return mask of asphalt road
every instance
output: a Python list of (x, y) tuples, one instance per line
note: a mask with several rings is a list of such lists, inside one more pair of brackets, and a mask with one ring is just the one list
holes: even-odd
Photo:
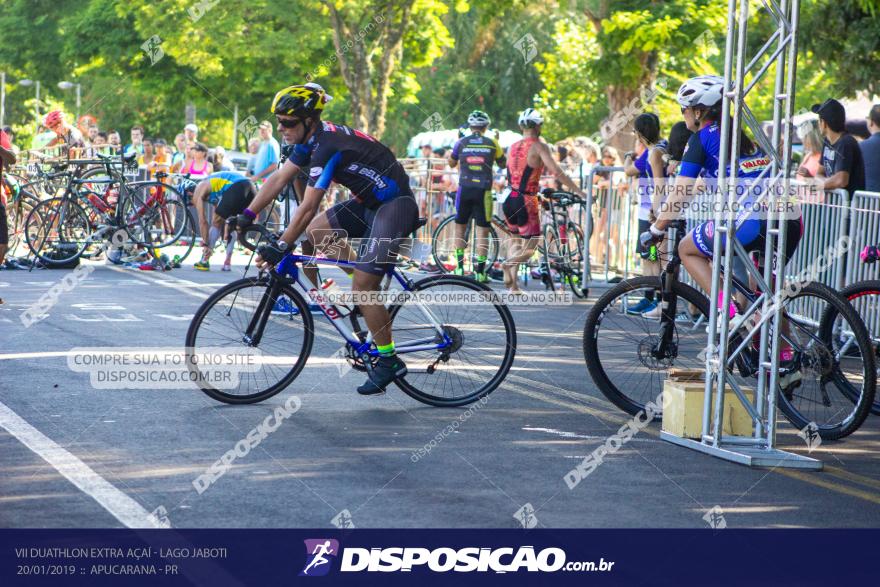
[[(182, 347), (189, 319), (205, 297), (242, 271), (200, 273), (188, 267), (167, 273), (143, 272), (99, 265), (83, 283), (61, 295), (46, 319), (25, 329), (19, 314), (70, 271), (0, 272), (0, 431), (0, 527), (101, 527), (148, 526), (157, 520), (178, 527), (330, 527), (344, 523), (360, 527), (519, 527), (523, 521), (543, 527), (707, 527), (704, 516), (717, 505), (727, 527), (875, 527), (880, 525), (880, 418), (872, 417), (858, 433), (840, 442), (826, 442), (810, 454), (826, 462), (821, 473), (746, 468), (663, 442), (656, 424), (642, 431), (572, 490), (563, 477), (626, 421), (626, 417), (603, 398), (587, 375), (581, 349), (581, 333), (589, 300), (567, 307), (515, 307), (519, 345), (511, 375), (483, 406), (442, 410), (422, 405), (394, 388), (384, 396), (365, 398), (354, 392), (364, 375), (353, 371), (340, 378), (330, 328), (323, 323), (308, 365), (290, 388), (260, 405), (224, 406), (195, 390), (95, 390), (86, 374), (68, 368), (70, 350), (79, 347)], [(295, 394), (301, 407), (200, 495), (192, 482)], [(779, 447), (807, 455), (806, 445), (787, 424), (781, 424)]]

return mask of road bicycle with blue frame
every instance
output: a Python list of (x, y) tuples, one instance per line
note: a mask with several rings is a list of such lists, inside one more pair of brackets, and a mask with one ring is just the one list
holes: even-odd
[[(186, 335), (187, 363), (200, 389), (215, 400), (231, 404), (256, 403), (272, 397), (293, 383), (306, 364), (316, 336), (332, 340), (340, 366), (369, 373), (380, 355), (358, 308), (335, 303), (303, 278), (302, 266), (331, 266), (354, 269), (354, 262), (290, 253), (272, 270), (228, 284), (209, 297), (196, 312)], [(461, 276), (435, 275), (415, 281), (395, 266), (390, 267), (382, 282), (380, 291), (386, 293), (396, 351), (406, 361), (409, 374), (394, 381), (399, 388), (416, 400), (434, 406), (449, 407), (467, 405), (488, 395), (502, 383), (513, 363), (517, 344), (515, 327), (511, 312), (491, 288)], [(196, 364), (197, 358), (218, 348), (256, 352), (257, 371), (241, 373), (236, 385), (221, 390), (206, 381), (220, 381), (212, 366)], [(241, 234), (240, 243), (253, 252), (261, 242), (276, 242), (279, 237), (257, 223)], [(306, 291), (335, 331), (331, 334), (316, 330), (307, 300), (299, 290)], [(290, 302), (278, 311), (278, 300), (285, 298)]]

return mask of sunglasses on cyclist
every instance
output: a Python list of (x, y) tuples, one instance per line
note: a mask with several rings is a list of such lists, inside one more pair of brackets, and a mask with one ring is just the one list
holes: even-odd
[(289, 129), (293, 129), (299, 124), (303, 122), (301, 119), (287, 119), (277, 118), (278, 123), (283, 127)]

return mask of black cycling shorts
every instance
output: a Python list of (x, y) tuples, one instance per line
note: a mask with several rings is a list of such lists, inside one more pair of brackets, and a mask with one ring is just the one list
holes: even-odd
[(483, 188), (468, 186), (460, 187), (457, 193), (455, 202), (456, 210), (455, 223), (460, 224), (467, 224), (472, 217), (476, 225), (480, 227), (488, 228), (490, 225), (489, 220), (491, 213), (489, 206), (491, 202), (490, 192)]
[(0, 206), (0, 245), (8, 245), (8, 225), (6, 213), (6, 209), (4, 206)]
[(228, 187), (223, 193), (220, 200), (217, 204), (214, 213), (225, 219), (242, 213), (254, 199), (256, 192), (254, 185), (249, 181), (239, 181)]
[(355, 269), (376, 275), (384, 275), (392, 269), (402, 242), (414, 232), (418, 223), (419, 211), (415, 198), (411, 195), (401, 195), (383, 203), (376, 209), (369, 209), (355, 199), (351, 199), (334, 206), (327, 211), (328, 222), (336, 231), (336, 237), (348, 239), (355, 238), (363, 239), (358, 251)]

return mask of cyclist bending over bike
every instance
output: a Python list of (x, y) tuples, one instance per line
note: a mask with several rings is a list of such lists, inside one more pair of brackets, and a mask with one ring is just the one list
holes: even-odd
[(484, 135), (491, 121), (489, 116), (483, 111), (475, 110), (468, 117), (469, 134), (457, 141), (449, 158), (450, 167), (455, 168), (462, 159), (458, 190), (456, 194), (455, 240), (457, 267), (454, 272), (457, 275), (464, 275), (464, 257), (466, 245), (465, 234), (468, 222), (473, 217), (476, 228), (476, 254), (475, 277), (478, 282), (486, 283), (489, 279), (486, 270), (490, 221), (492, 214), (492, 201), (491, 192), (493, 177), (493, 162), (501, 169), (506, 165), (504, 153), (497, 141)]
[(520, 292), (517, 277), (519, 264), (529, 260), (538, 246), (541, 233), (540, 217), (538, 199), (539, 181), (545, 166), (554, 174), (566, 188), (586, 199), (586, 195), (565, 173), (559, 166), (547, 144), (540, 139), (543, 118), (535, 109), (529, 108), (519, 114), (518, 123), (524, 138), (510, 146), (508, 153), (508, 182), (511, 192), (502, 204), (509, 230), (526, 242), (522, 245), (509, 243), (509, 255), (503, 265), (505, 286), (513, 293)]
[[(222, 171), (210, 175), (197, 183), (194, 179), (185, 178), (179, 182), (177, 188), (180, 193), (190, 197), (196, 209), (199, 221), (199, 229), (203, 244), (202, 259), (194, 264), (195, 269), (205, 271), (210, 270), (209, 260), (218, 239), (223, 236), (225, 219), (240, 214), (253, 200), (257, 190), (251, 181), (243, 174), (232, 171)], [(215, 206), (210, 227), (204, 208), (209, 204)], [(230, 259), (228, 254), (222, 271), (230, 271)]]
[[(322, 111), (329, 97), (319, 85), (310, 83), (288, 87), (276, 93), (270, 109), (278, 121), (278, 131), (293, 149), (287, 161), (266, 180), (253, 202), (237, 219), (240, 228), (244, 228), (303, 170), (308, 170), (309, 179), (302, 202), (279, 242), (258, 247), (257, 265), (264, 269), (276, 265), (290, 252), (298, 238), (305, 233), (315, 246), (326, 245), (325, 239), (365, 238), (356, 256), (345, 241), (332, 244), (342, 259), (355, 260), (352, 291), (360, 293), (378, 291), (382, 279), (396, 259), (401, 242), (417, 228), (418, 206), (409, 186), (409, 178), (392, 152), (372, 137), (358, 130), (321, 120)], [(381, 394), (393, 380), (407, 374), (406, 364), (395, 354), (389, 313), (383, 304), (358, 304), (381, 356), (358, 392), (364, 395)], [(349, 189), (354, 196), (317, 216), (319, 204), (332, 181)]]
[[(724, 81), (720, 76), (698, 76), (687, 81), (680, 87), (677, 97), (687, 126), (694, 133), (688, 141), (679, 172), (666, 203), (656, 222), (640, 235), (642, 250), (661, 240), (683, 204), (692, 197), (696, 179), (702, 177), (708, 187), (715, 187), (720, 165), (729, 156), (720, 153), (720, 126)], [(713, 241), (716, 231), (713, 219), (698, 224), (680, 243), (679, 252), (683, 264), (688, 272), (704, 291), (711, 292)], [(763, 254), (767, 235), (766, 207), (759, 205), (755, 190), (747, 189), (746, 200), (740, 203), (735, 223), (735, 236), (749, 253)], [(741, 132), (738, 159), (737, 181), (742, 180), (746, 186), (765, 171), (772, 161), (745, 134)], [(786, 257), (781, 267), (791, 258), (801, 238), (803, 226), (798, 207), (796, 213), (787, 217)], [(792, 352), (789, 346), (780, 352), (782, 361), (790, 361)], [(729, 318), (733, 318), (735, 308), (731, 308)], [(726, 239), (721, 235), (722, 251)]]

